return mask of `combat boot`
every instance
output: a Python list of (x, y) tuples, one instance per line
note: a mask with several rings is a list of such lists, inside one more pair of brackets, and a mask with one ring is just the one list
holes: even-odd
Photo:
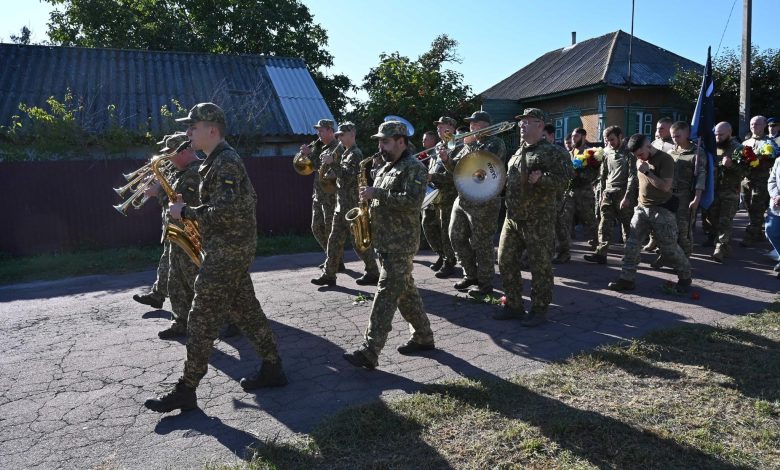
[(139, 295), (137, 294), (132, 297), (136, 302), (158, 309), (162, 308), (164, 303), (164, 296), (150, 292), (151, 293), (143, 294)]
[(144, 404), (146, 408), (157, 412), (164, 413), (179, 409), (186, 411), (197, 408), (197, 401), (195, 389), (190, 387), (185, 384), (183, 378), (180, 378), (175, 387), (172, 391), (158, 398), (147, 399)]
[(687, 278), (689, 279), (678, 279), (678, 281), (675, 286), (675, 290), (679, 293), (686, 293), (690, 292), (691, 287), (692, 283), (692, 278)]
[(173, 322), (167, 329), (158, 332), (158, 337), (165, 340), (179, 338), (185, 336), (187, 332), (186, 325), (181, 325), (183, 324), (177, 322)]
[(470, 287), (478, 284), (478, 280), (464, 277), (461, 281), (458, 282), (453, 285), (456, 290), (463, 291)]
[(369, 370), (373, 370), (376, 368), (376, 364), (372, 363), (364, 353), (363, 350), (359, 349), (350, 353), (345, 352), (342, 357), (355, 367), (361, 367), (365, 368)]
[(255, 373), (252, 377), (245, 377), (240, 380), (240, 385), (244, 391), (249, 391), (260, 388), (269, 387), (278, 387), (287, 385), (288, 381), (282, 369), (281, 361), (273, 363), (264, 361), (261, 366), (260, 370)]
[(535, 327), (541, 325), (547, 321), (546, 312), (542, 312), (536, 311), (532, 309), (528, 316), (520, 322), (521, 326), (528, 327)]
[(615, 281), (610, 282), (608, 285), (609, 290), (618, 291), (635, 290), (635, 282), (631, 281), (621, 278), (620, 278)]
[(473, 287), (468, 290), (468, 295), (472, 297), (472, 298), (481, 299), (493, 293), (493, 288), (489, 285)]
[(570, 261), (571, 257), (570, 253), (566, 252), (567, 253), (559, 253), (552, 259), (552, 263), (555, 264), (562, 264), (566, 263)]
[(446, 260), (441, 267), (434, 275), (437, 279), (438, 278), (442, 279), (447, 278), (455, 273), (455, 267), (454, 263)]
[(440, 270), (445, 260), (442, 254), (439, 254), (438, 258), (430, 267), (431, 270), (436, 271)]
[(725, 258), (723, 251), (719, 245), (714, 251), (711, 256), (711, 258), (715, 261), (719, 263), (723, 263), (724, 261), (724, 256)]
[(364, 275), (359, 278), (355, 280), (356, 284), (363, 286), (370, 285), (377, 285), (379, 280), (379, 276), (374, 274), (365, 273)]
[(433, 342), (426, 344), (419, 343), (412, 340), (408, 340), (404, 345), (398, 347), (397, 350), (400, 354), (405, 355), (411, 355), (423, 351), (429, 351), (435, 349), (435, 345)]
[(607, 264), (607, 257), (606, 255), (602, 255), (595, 253), (591, 254), (588, 254), (584, 255), (584, 259), (589, 262), (591, 262), (599, 264)]
[(326, 274), (322, 274), (322, 275), (316, 278), (311, 279), (310, 282), (315, 285), (322, 286), (328, 286), (332, 287), (336, 285), (336, 279), (328, 277)]

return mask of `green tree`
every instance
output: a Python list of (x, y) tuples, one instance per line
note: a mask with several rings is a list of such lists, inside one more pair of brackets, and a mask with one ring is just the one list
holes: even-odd
[(456, 63), (460, 61), (456, 51), (457, 41), (444, 34), (433, 40), (430, 50), (413, 60), (396, 52), (380, 54), (380, 64), (371, 69), (364, 79), (362, 87), (368, 95), (368, 100), (357, 104), (348, 117), (357, 124), (362, 146), (367, 149), (376, 146), (367, 140), (367, 136), (375, 133), (384, 116), (390, 114), (402, 116), (411, 122), (417, 131), (415, 135), (418, 141), (423, 132), (434, 127), (432, 123), (443, 115), (449, 115), (457, 119), (466, 116), (478, 108), (470, 87), (464, 84), (462, 74), (453, 70), (445, 68), (446, 63)]
[[(780, 50), (776, 49), (759, 50), (755, 45), (752, 50), (751, 73), (751, 115), (775, 116), (780, 113)], [(715, 115), (716, 122), (723, 121), (730, 122), (736, 131), (739, 118), (739, 98), (741, 54), (738, 50), (727, 49), (713, 60), (713, 68)], [(695, 106), (702, 80), (701, 71), (678, 71), (672, 80), (671, 87), (689, 104), (691, 111)]]
[(11, 35), (10, 38), (12, 42), (16, 44), (29, 45), (31, 42), (31, 30), (27, 26), (23, 26), (20, 30), (20, 35)]
[(326, 48), (328, 40), (327, 31), (315, 21), (309, 9), (297, 0), (44, 0), (58, 8), (51, 13), (48, 34), (54, 44), (70, 46), (142, 49), (169, 51), (207, 52), (225, 54), (261, 54), (303, 58), (333, 113), (340, 118), (349, 101), (344, 97), (353, 86), (346, 75), (328, 75), (320, 70), (333, 65), (333, 57)]

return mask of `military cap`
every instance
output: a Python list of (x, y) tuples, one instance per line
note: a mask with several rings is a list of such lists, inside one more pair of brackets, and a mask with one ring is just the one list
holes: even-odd
[(224, 124), (226, 123), (225, 115), (222, 109), (214, 103), (199, 103), (192, 108), (186, 118), (180, 118), (175, 121), (188, 125), (203, 121)]
[(377, 134), (370, 136), (373, 138), (377, 139), (389, 137), (400, 136), (408, 136), (408, 130), (405, 124), (404, 124), (399, 121), (387, 121), (382, 123), (379, 127)]
[(439, 124), (448, 125), (452, 127), (455, 128), (457, 127), (457, 121), (453, 118), (445, 116), (442, 116), (439, 120), (434, 122), (433, 124), (436, 125), (441, 125)]
[(780, 118), (771, 117), (767, 119), (767, 124), (771, 126), (772, 125), (780, 125)]
[(483, 111), (475, 111), (470, 117), (466, 117), (463, 121), (469, 122), (476, 121), (480, 121), (488, 123), (492, 122), (491, 116), (487, 112)]
[(168, 138), (169, 138), (173, 135), (164, 135), (161, 141), (156, 142), (156, 145), (161, 146), (165, 146), (165, 144)]
[(180, 145), (189, 140), (186, 133), (176, 133), (169, 136), (165, 139), (165, 147), (160, 152), (168, 153), (177, 150)]
[(514, 116), (516, 120), (520, 120), (524, 118), (531, 117), (544, 121), (545, 121), (545, 117), (544, 113), (541, 109), (537, 108), (526, 108), (521, 115)]
[(345, 122), (338, 126), (338, 131), (334, 133), (336, 134), (334, 135), (341, 135), (345, 133), (346, 132), (355, 131), (356, 127), (354, 123), (350, 122)]
[(334, 121), (330, 119), (321, 119), (313, 126), (315, 129), (320, 128), (327, 128), (334, 129), (335, 125)]

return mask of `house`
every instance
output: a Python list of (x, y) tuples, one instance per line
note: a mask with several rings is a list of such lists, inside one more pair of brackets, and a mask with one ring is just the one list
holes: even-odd
[(61, 103), (68, 92), (81, 109), (77, 114), (78, 123), (89, 132), (100, 133), (114, 126), (140, 133), (158, 136), (180, 129), (169, 115), (161, 114), (161, 107), (172, 113), (181, 112), (176, 103), (186, 110), (198, 102), (213, 101), (225, 110), (230, 134), (252, 144), (244, 153), (255, 156), (294, 155), (301, 143), (311, 141), (315, 133), (312, 124), (323, 118), (333, 117), (302, 59), (253, 55), (220, 55), (216, 54), (28, 45), (0, 44), (0, 125), (7, 126), (18, 113), (19, 104), (44, 107), (48, 98), (53, 97)]
[(559, 143), (578, 126), (586, 129), (590, 141), (601, 141), (602, 130), (611, 124), (620, 126), (626, 136), (641, 132), (653, 138), (656, 120), (667, 116), (675, 120), (689, 120), (693, 110), (683, 106), (668, 85), (678, 69), (702, 71), (703, 66), (624, 32), (620, 30), (577, 43), (573, 32), (572, 45), (548, 52), (480, 94), (483, 101), (483, 109), (489, 112), (495, 121), (509, 120), (528, 107), (538, 107), (547, 113), (549, 122), (556, 126), (556, 139)]

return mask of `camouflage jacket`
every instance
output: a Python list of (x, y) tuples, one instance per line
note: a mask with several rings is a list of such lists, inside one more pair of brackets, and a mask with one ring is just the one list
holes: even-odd
[(387, 164), (377, 171), (373, 186), (376, 190), (374, 197), (370, 202), (370, 212), (371, 228), (374, 249), (381, 253), (414, 253), (418, 252), (421, 230), (420, 213), (427, 186), (427, 173), (424, 165), (407, 150), (394, 164)]
[(691, 142), (691, 146), (687, 149), (683, 149), (677, 146), (669, 153), (673, 158), (675, 162), (675, 174), (673, 184), (673, 192), (682, 194), (689, 193), (693, 193), (698, 190), (704, 191), (706, 184), (707, 165), (705, 153), (695, 144)]
[(618, 151), (606, 146), (604, 150), (605, 154), (601, 166), (601, 171), (598, 185), (601, 194), (608, 193), (621, 193), (628, 194), (630, 199), (637, 200), (638, 184), (636, 165), (636, 158), (622, 146)]
[(202, 163), (198, 170), (201, 180), (199, 190), (201, 205), (187, 208), (184, 217), (198, 222), (206, 253), (244, 243), (254, 246), (256, 239), (256, 210), (257, 196), (241, 159), (235, 150), (223, 140)]
[(335, 163), (331, 166), (337, 177), (336, 212), (346, 212), (358, 205), (358, 191), (357, 178), (359, 171), (359, 165), (364, 157), (357, 145), (353, 145), (343, 153), (338, 163)]
[[(339, 140), (334, 138), (328, 145), (324, 145), (322, 141), (318, 139), (318, 140), (308, 145), (312, 148), (312, 152), (308, 156), (310, 159), (314, 168), (314, 179), (313, 183), (314, 197), (316, 199), (329, 196), (329, 194), (323, 192), (320, 184), (318, 171), (322, 164), (321, 159), (322, 154), (326, 152), (333, 152), (339, 145)], [(301, 152), (297, 152), (296, 157), (300, 156)]]
[(723, 157), (727, 156), (731, 157), (737, 152), (741, 150), (743, 146), (737, 139), (732, 138), (728, 147), (723, 149), (719, 148), (716, 149), (716, 159), (715, 190), (717, 196), (732, 196), (738, 199), (742, 180), (747, 175), (747, 169), (732, 159), (732, 164), (729, 168), (723, 165)]
[(442, 142), (438, 142), (429, 161), (428, 170), (430, 181), (439, 191), (440, 199), (445, 200), (453, 201), (457, 195), (452, 174), (446, 168), (445, 164), (438, 156), (439, 149), (444, 148), (448, 153), (450, 159), (459, 153), (462, 148), (462, 144), (451, 150), (447, 149), (446, 144)]
[[(453, 152), (454, 157), (449, 159), (444, 165), (447, 170), (452, 173), (460, 160), (467, 155), (473, 152), (481, 150), (485, 150), (490, 152), (497, 156), (506, 165), (507, 152), (505, 143), (499, 138), (495, 136), (489, 136), (469, 144), (464, 144), (458, 153)], [(464, 198), (460, 198), (460, 202), (461, 206), (466, 208), (471, 207), (479, 207), (488, 204), (493, 204), (493, 199), (482, 203), (476, 203), (465, 200)]]
[[(540, 213), (554, 214), (556, 210), (556, 197), (560, 190), (568, 181), (568, 177), (573, 171), (571, 167), (571, 161), (565, 149), (543, 139), (532, 145), (522, 142), (519, 148), (509, 161), (508, 168), (505, 200), (507, 208), (507, 217), (514, 220), (526, 220)], [(529, 174), (536, 170), (540, 170), (543, 174), (533, 186), (528, 181)]]
[[(200, 204), (199, 192), (200, 176), (198, 173), (198, 168), (203, 161), (196, 159), (182, 170), (177, 170), (167, 175), (167, 180), (173, 189), (175, 193), (182, 195), (185, 204), (192, 208)], [(171, 222), (170, 214), (168, 213), (166, 204), (165, 223)]]

